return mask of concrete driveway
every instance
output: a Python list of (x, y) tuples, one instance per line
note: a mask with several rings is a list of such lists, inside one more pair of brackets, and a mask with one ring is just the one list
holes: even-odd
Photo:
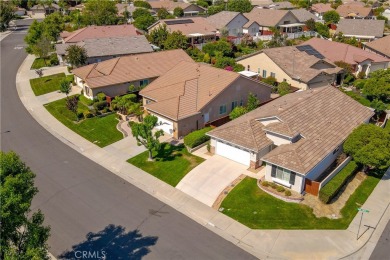
[(178, 189), (182, 191), (211, 207), (222, 191), (233, 181), (246, 171), (248, 167), (218, 155), (215, 155), (195, 168), (184, 177), (176, 187)]

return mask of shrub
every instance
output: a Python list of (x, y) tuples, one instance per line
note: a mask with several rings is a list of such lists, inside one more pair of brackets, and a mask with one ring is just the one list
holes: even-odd
[(95, 105), (93, 105), (95, 109), (99, 111), (103, 109), (107, 106), (107, 102), (105, 101), (99, 101), (95, 103), (93, 104)]
[(78, 120), (79, 119), (83, 119), (84, 117), (84, 116), (83, 112), (78, 112), (77, 115)]
[(70, 72), (71, 74), (72, 68), (71, 66), (67, 66), (67, 70), (69, 74)]
[(358, 167), (357, 163), (353, 161), (350, 161), (341, 171), (320, 190), (319, 194), (319, 198), (322, 202), (327, 203), (329, 203), (337, 194), (344, 185), (349, 179), (356, 171)]
[(93, 115), (89, 110), (85, 110), (83, 113), (85, 118), (92, 118), (93, 116)]
[(57, 55), (54, 53), (49, 56), (49, 60), (50, 66), (54, 66), (59, 64), (59, 61)]
[(275, 86), (277, 82), (276, 80), (277, 79), (271, 76), (268, 77), (263, 79), (262, 78), (262, 82), (263, 82), (272, 86)]
[(98, 93), (97, 94), (97, 99), (100, 101), (106, 101), (106, 95), (102, 92)]
[(279, 192), (284, 192), (285, 190), (285, 188), (281, 186), (277, 186), (276, 190)]
[(285, 190), (285, 196), (291, 196), (291, 191), (289, 190)]
[(211, 150), (211, 146), (210, 142), (208, 142), (207, 146), (207, 150), (210, 154)]
[(263, 181), (262, 180), (261, 185), (265, 187), (269, 187), (270, 185), (271, 184), (267, 181)]
[(109, 108), (108, 107), (104, 107), (102, 111), (103, 113), (107, 113), (110, 112)]
[(359, 89), (363, 89), (364, 86), (366, 81), (362, 79), (359, 79), (355, 81), (354, 82), (353, 84), (355, 88)]
[(274, 189), (275, 189), (279, 186), (277, 185), (276, 184), (272, 182), (271, 184), (270, 182), (270, 187)]
[(184, 144), (190, 148), (193, 148), (203, 143), (208, 141), (211, 138), (205, 134), (212, 129), (211, 127), (207, 127), (193, 132), (189, 134), (184, 137)]

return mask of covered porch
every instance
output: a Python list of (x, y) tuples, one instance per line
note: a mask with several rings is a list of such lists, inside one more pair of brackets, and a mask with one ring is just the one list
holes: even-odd
[(287, 24), (279, 25), (279, 29), (280, 28), (282, 33), (293, 33), (302, 32), (305, 25), (304, 23), (290, 23), (292, 24)]

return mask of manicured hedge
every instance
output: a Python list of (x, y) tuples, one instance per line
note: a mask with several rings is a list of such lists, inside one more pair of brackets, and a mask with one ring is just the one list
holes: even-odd
[(322, 202), (327, 203), (329, 203), (337, 194), (343, 186), (348, 180), (356, 171), (358, 169), (358, 165), (354, 161), (350, 161), (347, 165), (322, 188), (319, 193), (319, 198)]
[(193, 148), (203, 143), (208, 141), (211, 138), (205, 134), (212, 129), (211, 127), (207, 127), (193, 132), (189, 134), (184, 137), (184, 143), (187, 147), (192, 148)]
[(93, 105), (96, 110), (101, 110), (103, 109), (108, 105), (106, 101), (97, 101), (99, 102), (95, 102), (94, 105)]

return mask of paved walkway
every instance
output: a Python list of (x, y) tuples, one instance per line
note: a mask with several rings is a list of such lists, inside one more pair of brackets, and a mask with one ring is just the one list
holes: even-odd
[(241, 175), (246, 170), (246, 166), (233, 161), (218, 155), (214, 155), (188, 173), (179, 183), (176, 187), (178, 189), (189, 195), (207, 205), (211, 207), (220, 194), (227, 186)]
[(390, 169), (362, 207), (371, 211), (366, 214), (361, 225), (368, 225), (375, 228), (370, 228), (356, 241), (356, 237), (360, 216), (356, 216), (347, 230), (252, 230), (232, 219), (200, 202), (179, 190), (172, 187), (126, 162), (122, 154), (123, 150), (119, 149), (115, 152), (96, 146), (75, 133), (56, 120), (42, 105), (33, 93), (29, 84), (28, 72), (33, 60), (32, 56), (28, 56), (18, 71), (16, 82), (19, 95), (23, 103), (35, 120), (60, 140), (83, 155), (99, 164), (130, 183), (141, 189), (219, 235), (228, 240), (259, 258), (284, 259), (338, 259), (345, 256), (350, 259), (368, 259), (386, 224), (390, 218), (390, 210), (388, 206), (390, 202)]

